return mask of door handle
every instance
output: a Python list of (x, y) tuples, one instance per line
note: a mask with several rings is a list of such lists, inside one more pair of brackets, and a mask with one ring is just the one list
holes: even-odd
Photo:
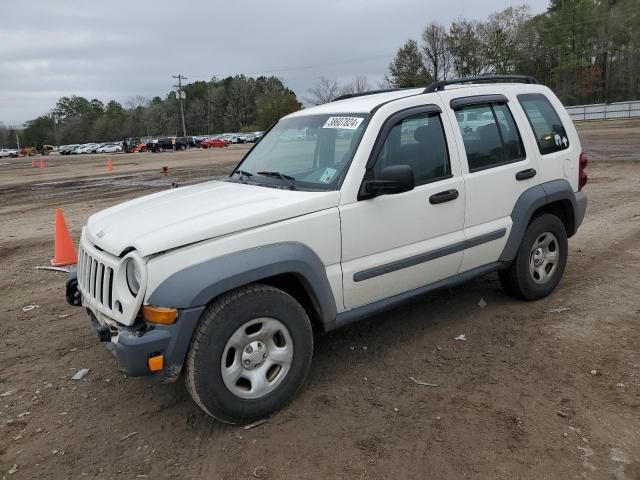
[(458, 190), (454, 189), (445, 191), (429, 196), (429, 202), (433, 205), (443, 203), (454, 200), (458, 198), (459, 194)]
[(532, 178), (537, 174), (536, 170), (532, 168), (518, 172), (515, 176), (516, 180), (520, 181)]

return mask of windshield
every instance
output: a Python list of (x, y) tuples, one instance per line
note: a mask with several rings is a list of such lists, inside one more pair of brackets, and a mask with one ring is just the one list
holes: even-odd
[(338, 187), (354, 154), (366, 125), (369, 115), (364, 113), (363, 114), (309, 115), (282, 119), (259, 141), (238, 166), (232, 175), (235, 178), (242, 177), (247, 181), (273, 185), (278, 184), (286, 188), (331, 190)]

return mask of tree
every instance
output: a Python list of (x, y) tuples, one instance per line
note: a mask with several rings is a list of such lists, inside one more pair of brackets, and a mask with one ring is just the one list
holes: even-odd
[(483, 45), (479, 34), (480, 26), (479, 22), (462, 19), (452, 23), (446, 38), (446, 43), (451, 56), (452, 65), (454, 70), (458, 77), (465, 77), (482, 75), (488, 71)]
[(55, 144), (54, 125), (52, 116), (44, 115), (25, 123), (25, 127), (23, 133), (23, 137), (25, 145), (40, 146), (46, 144)]
[(0, 122), (0, 147), (2, 147), (3, 148), (9, 144), (9, 135), (8, 130), (4, 122)]
[(295, 111), (299, 110), (302, 106), (292, 91), (284, 91), (279, 93), (270, 95), (264, 94), (260, 95), (256, 100), (256, 110), (257, 108), (256, 123), (258, 129), (265, 130), (274, 123), (284, 116)]
[(90, 104), (92, 110), (95, 115), (99, 115), (103, 114), (104, 110), (104, 105), (100, 100), (96, 99), (92, 99), (90, 103)]
[(547, 31), (550, 20), (547, 16), (541, 15), (532, 18), (524, 24), (522, 26), (516, 38), (516, 45), (514, 57), (514, 72), (526, 74), (536, 77), (542, 84), (552, 85), (552, 73), (556, 64), (553, 51), (553, 46), (545, 32)]
[(105, 110), (105, 114), (109, 116), (110, 117), (114, 118), (123, 114), (124, 114), (125, 111), (121, 104), (116, 101), (112, 100), (111, 99), (106, 106)]
[(530, 9), (527, 5), (518, 7), (509, 7), (502, 11), (491, 14), (489, 20), (479, 25), (479, 35), (484, 47), (486, 62), (493, 73), (502, 74), (514, 73), (518, 46), (524, 25), (531, 19)]
[(444, 26), (436, 22), (432, 22), (425, 27), (422, 36), (423, 43), (422, 50), (424, 56), (426, 69), (428, 73), (435, 81), (446, 80), (450, 69), (450, 56), (447, 44), (447, 33)]
[(389, 82), (393, 87), (400, 88), (425, 86), (431, 82), (432, 78), (428, 73), (425, 67), (423, 59), (419, 49), (417, 41), (410, 39), (398, 50), (395, 56), (389, 67)]
[(599, 76), (595, 70), (593, 60), (595, 56), (595, 12), (594, 8), (596, 3), (592, 0), (551, 0), (547, 15), (550, 19), (545, 35), (550, 39), (556, 64), (553, 70), (554, 83), (562, 97), (572, 103), (579, 103), (599, 93)]
[(53, 110), (57, 118), (61, 119), (63, 121), (68, 118), (77, 117), (87, 113), (91, 110), (91, 104), (87, 99), (73, 95), (70, 97), (65, 96), (60, 98)]
[(332, 101), (339, 95), (340, 87), (336, 80), (330, 80), (323, 76), (321, 76), (312, 87), (307, 90), (311, 97), (305, 97), (306, 101), (314, 105), (324, 104)]
[(352, 81), (343, 86), (340, 90), (340, 95), (354, 94), (357, 93), (363, 93), (371, 90), (371, 87), (366, 76), (356, 76)]

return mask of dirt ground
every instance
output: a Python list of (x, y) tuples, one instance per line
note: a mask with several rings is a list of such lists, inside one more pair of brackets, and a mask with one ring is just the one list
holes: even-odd
[[(571, 244), (565, 277), (552, 297), (533, 303), (518, 302), (503, 294), (494, 275), (426, 297), (410, 305), (317, 338), (313, 365), (306, 387), (288, 407), (253, 429), (216, 423), (199, 410), (180, 386), (147, 386), (143, 380), (124, 377), (116, 360), (98, 341), (81, 309), (68, 306), (63, 299), (64, 274), (33, 269), (48, 263), (52, 253), (53, 207), (62, 207), (75, 239), (90, 213), (130, 198), (228, 172), (246, 148), (154, 154), (46, 157), (46, 169), (32, 168), (30, 159), (0, 160), (0, 385), (0, 479), (104, 478), (283, 479), (473, 478), (484, 479), (640, 479), (640, 122), (611, 122), (580, 125), (584, 148), (590, 155), (587, 218)], [(80, 382), (69, 378), (81, 367), (91, 370)], [(106, 172), (106, 158), (112, 159), (116, 171)], [(438, 386), (420, 386), (412, 378)], [(166, 164), (170, 176), (159, 173)], [(453, 340), (464, 333), (467, 341)], [(26, 305), (39, 305), (25, 313)], [(488, 305), (477, 306), (482, 297)]]

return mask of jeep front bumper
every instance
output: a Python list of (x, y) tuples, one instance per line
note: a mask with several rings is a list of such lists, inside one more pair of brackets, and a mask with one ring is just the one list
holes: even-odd
[[(100, 340), (118, 359), (129, 376), (146, 376), (151, 381), (167, 383), (177, 380), (181, 372), (195, 328), (205, 306), (180, 310), (176, 323), (169, 325), (155, 325), (139, 321), (132, 327), (123, 326), (115, 328), (100, 321), (92, 309), (87, 308), (91, 325)], [(79, 306), (75, 272), (71, 272), (66, 286), (66, 295), (68, 303), (75, 306)], [(149, 358), (162, 355), (164, 359), (162, 371), (153, 372), (149, 369), (148, 362)]]

